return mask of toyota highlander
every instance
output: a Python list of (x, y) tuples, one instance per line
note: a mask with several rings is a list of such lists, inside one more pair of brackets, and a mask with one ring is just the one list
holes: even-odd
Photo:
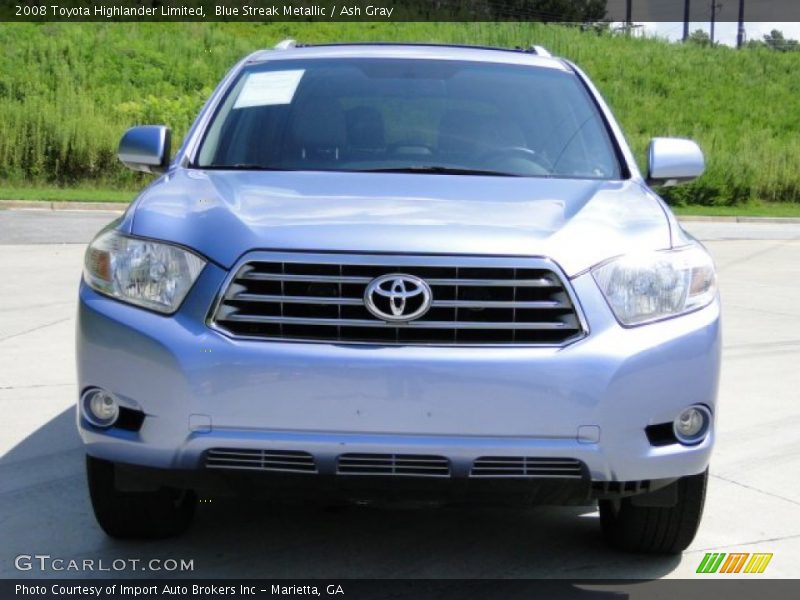
[(694, 141), (655, 137), (649, 145), (646, 172), (642, 174), (614, 116), (580, 68), (543, 50), (395, 44), (301, 45), (289, 40), (244, 58), (223, 78), (173, 156), (166, 126), (134, 126), (121, 139), (118, 158), (130, 168), (159, 175), (119, 217), (97, 235), (86, 251), (77, 325), (78, 427), (86, 448), (88, 484), (96, 519), (114, 537), (165, 537), (188, 529), (200, 495), (246, 490), (277, 497), (365, 502), (425, 501), (598, 506), (602, 534), (612, 547), (628, 551), (674, 553), (687, 548), (700, 523), (713, 441), (720, 354), (720, 311), (713, 263), (703, 246), (685, 232), (651, 186), (679, 184), (703, 174), (704, 156)]

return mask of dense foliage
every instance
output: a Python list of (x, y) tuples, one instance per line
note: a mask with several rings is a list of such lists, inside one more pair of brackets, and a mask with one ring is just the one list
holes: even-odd
[(128, 126), (138, 123), (165, 123), (172, 126), (179, 141), (220, 76), (242, 55), (290, 36), (308, 42), (367, 40), (437, 41), (512, 47), (537, 43), (576, 62), (590, 74), (617, 114), (642, 164), (648, 138), (667, 135), (692, 137), (699, 141), (708, 156), (708, 172), (694, 184), (667, 191), (671, 201), (731, 205), (751, 199), (800, 202), (800, 52), (776, 52), (765, 47), (736, 50), (725, 47), (705, 47), (629, 38), (546, 24), (490, 23), (449, 24), (425, 23), (392, 24), (372, 23), (205, 23), (199, 24), (47, 23), (2, 25), (0, 33), (0, 184), (37, 183), (111, 185), (129, 188), (137, 184), (139, 176), (124, 171), (114, 157), (118, 137)]

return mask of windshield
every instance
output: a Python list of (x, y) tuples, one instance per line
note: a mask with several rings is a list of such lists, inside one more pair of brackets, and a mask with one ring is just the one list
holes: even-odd
[(404, 59), (358, 59), (281, 60), (245, 68), (232, 86), (207, 130), (195, 166), (202, 168), (270, 170), (373, 171), (504, 175), (509, 176), (615, 179), (620, 177), (620, 168), (601, 115), (576, 75), (553, 68), (457, 61)]

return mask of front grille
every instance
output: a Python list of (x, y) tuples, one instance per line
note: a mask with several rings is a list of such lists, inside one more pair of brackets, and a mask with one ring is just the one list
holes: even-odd
[(568, 458), (507, 457), (484, 456), (475, 460), (470, 473), (470, 477), (490, 477), (494, 478), (511, 477), (559, 478), (581, 478), (583, 474), (583, 466), (580, 461)]
[(220, 448), (208, 450), (205, 457), (205, 467), (211, 469), (223, 469), (246, 470), (277, 472), (315, 473), (317, 470), (313, 456), (307, 452), (282, 450), (263, 450)]
[(450, 477), (450, 467), (448, 459), (440, 456), (423, 455), (370, 454), (364, 453), (351, 453), (338, 456), (336, 474), (345, 475), (382, 475), (405, 476)]
[[(252, 260), (240, 267), (221, 297), (211, 319), (217, 328), (232, 336), (284, 340), (393, 344), (475, 345), (562, 345), (581, 337), (583, 330), (569, 289), (548, 261), (541, 259), (509, 259), (457, 257), (414, 257), (341, 255), (263, 254), (263, 259)], [(413, 321), (399, 322), (379, 319), (366, 308), (364, 297), (368, 284), (376, 278), (388, 274), (411, 275), (423, 279), (431, 289), (431, 308)]]

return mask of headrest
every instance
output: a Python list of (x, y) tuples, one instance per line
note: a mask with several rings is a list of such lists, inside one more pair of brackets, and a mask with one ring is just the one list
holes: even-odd
[(337, 101), (326, 98), (317, 97), (308, 99), (295, 109), (292, 121), (292, 136), (294, 143), (307, 152), (323, 151), (343, 148), (346, 144), (347, 138), (345, 119), (344, 113)]

